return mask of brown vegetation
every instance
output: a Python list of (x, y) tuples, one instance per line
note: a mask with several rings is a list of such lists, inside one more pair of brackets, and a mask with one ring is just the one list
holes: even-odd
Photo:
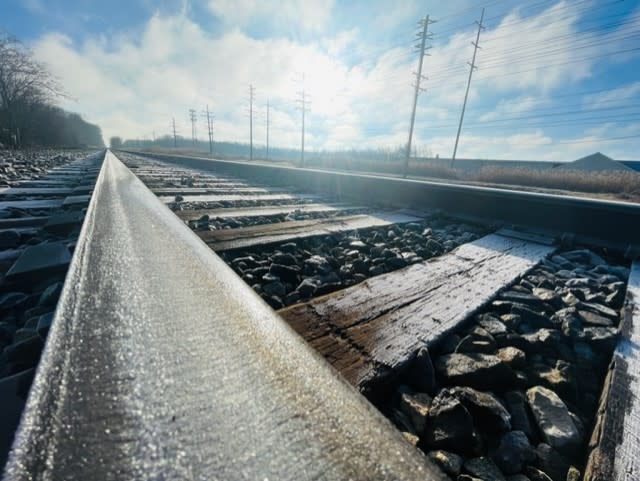
[(619, 170), (599, 171), (576, 170), (567, 168), (539, 169), (516, 167), (484, 166), (476, 173), (468, 176), (468, 180), (543, 188), (592, 193), (608, 193), (632, 196), (640, 196), (640, 172)]

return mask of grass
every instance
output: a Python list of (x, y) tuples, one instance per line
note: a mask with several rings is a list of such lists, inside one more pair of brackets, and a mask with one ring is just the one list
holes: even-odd
[(588, 171), (565, 168), (543, 169), (538, 169), (519, 167), (484, 166), (477, 173), (469, 175), (468, 180), (483, 182), (514, 185), (590, 193), (606, 193), (619, 195), (623, 198), (635, 198), (640, 197), (640, 173), (633, 171), (618, 170), (604, 171)]

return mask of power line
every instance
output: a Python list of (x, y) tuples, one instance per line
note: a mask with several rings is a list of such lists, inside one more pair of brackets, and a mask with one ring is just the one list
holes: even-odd
[(426, 45), (426, 41), (431, 38), (428, 33), (428, 26), (436, 22), (430, 19), (428, 14), (427, 16), (420, 20), (419, 24), (422, 28), (422, 32), (417, 34), (420, 39), (420, 44), (417, 51), (419, 59), (418, 62), (418, 71), (414, 73), (416, 77), (414, 94), (407, 147), (404, 168), (404, 177), (408, 176), (407, 175), (411, 151), (411, 149), (417, 104), (419, 93), (423, 90), (420, 86), (421, 80), (424, 78), (422, 74), (423, 62), (425, 56), (427, 55), (426, 50), (432, 47)]
[[(540, 47), (550, 44), (556, 44), (559, 38), (551, 38), (543, 42), (539, 42), (535, 52), (526, 53), (528, 48), (533, 48), (534, 44), (527, 46), (524, 50), (518, 46), (510, 49), (496, 51), (493, 55), (483, 56), (483, 70), (499, 68), (505, 66), (511, 66), (523, 63), (528, 63), (533, 60), (550, 59), (556, 58), (561, 59), (566, 58), (567, 47), (561, 47), (541, 52)], [(571, 49), (575, 51), (592, 48), (601, 47), (608, 44), (625, 40), (636, 39), (640, 34), (640, 29), (631, 31), (617, 33), (605, 39), (594, 39), (590, 37), (579, 39), (574, 43)], [(449, 79), (452, 73), (463, 71), (463, 66), (455, 66), (453, 65), (440, 70), (435, 80)], [(518, 52), (518, 58), (505, 60), (506, 54)]]
[[(591, 13), (604, 8), (610, 9), (611, 5), (625, 1), (623, 0), (613, 0), (606, 2), (601, 2), (597, 5), (592, 5), (592, 0), (582, 0), (574, 4), (567, 5), (563, 7), (554, 8), (552, 7), (546, 10), (535, 18), (539, 20), (549, 15), (553, 19), (545, 22), (545, 26), (551, 25), (568, 20), (573, 18), (577, 18), (584, 13)], [(513, 20), (509, 22), (499, 24), (494, 30), (495, 31), (503, 28), (521, 24), (531, 20), (531, 16), (528, 16)], [(586, 3), (585, 7), (578, 9), (575, 8), (576, 4), (580, 4), (582, 3)], [(565, 10), (569, 12), (563, 16), (557, 14)], [(529, 27), (534, 29), (534, 26)]]
[[(549, 13), (544, 13), (537, 17), (528, 16), (505, 24), (502, 24), (491, 30), (492, 34), (502, 28), (520, 23), (530, 22), (532, 25), (524, 27), (518, 30), (517, 34), (520, 34), (523, 30), (539, 28), (539, 25), (533, 24), (532, 20), (537, 20)], [(621, 13), (597, 18), (599, 24), (592, 28), (558, 36), (556, 38), (566, 38), (577, 37), (586, 31), (602, 29), (616, 26), (615, 24), (607, 25), (602, 25), (601, 20), (608, 18), (614, 18), (628, 15)], [(590, 6), (580, 11), (574, 11), (567, 16), (553, 19), (545, 22), (545, 26), (572, 18), (577, 14), (589, 11), (593, 11), (615, 3), (619, 3), (623, 0), (614, 0), (594, 7)], [(502, 38), (512, 37), (515, 33), (511, 33), (499, 36), (488, 36), (483, 43), (488, 44)], [(400, 60), (409, 59), (411, 52), (408, 51), (391, 57), (393, 59)], [(459, 31), (460, 27), (438, 32), (434, 32), (435, 38), (451, 31)], [(548, 39), (530, 44), (529, 46), (536, 45), (540, 45), (553, 42), (553, 37)], [(381, 52), (386, 52), (391, 50), (397, 46), (389, 46), (385, 49), (380, 49)], [(628, 19), (618, 25), (624, 25), (624, 23), (634, 23), (634, 19)], [(455, 70), (457, 67), (451, 67), (447, 69), (439, 71), (439, 75), (443, 72), (449, 70)], [(570, 6), (562, 7), (562, 10), (568, 9)], [(591, 0), (585, 0), (577, 3), (583, 3)], [(558, 9), (550, 13), (556, 14)], [(379, 61), (378, 56), (373, 61)], [(407, 43), (397, 45), (400, 47)]]
[[(541, 65), (528, 69), (526, 69), (487, 76), (480, 75), (477, 79), (485, 80), (494, 79), (545, 69), (553, 67), (568, 65), (588, 60), (606, 57), (639, 51), (640, 47), (618, 50), (617, 50), (598, 55), (588, 56), (573, 59), (568, 61)], [(443, 78), (441, 83), (430, 84), (430, 89), (435, 89), (444, 87), (449, 88), (463, 85), (462, 82), (454, 83), (448, 82)], [(495, 65), (494, 66), (483, 68), (483, 72), (489, 69), (497, 68), (499, 66)], [(517, 62), (512, 63), (516, 64)]]
[[(606, 116), (597, 116), (566, 120), (568, 119), (545, 121), (539, 120), (531, 122), (515, 123), (512, 121), (499, 121), (505, 123), (505, 125), (497, 124), (489, 124), (485, 122), (469, 123), (466, 126), (475, 130), (480, 129), (491, 129), (495, 130), (512, 129), (520, 129), (528, 127), (545, 127), (549, 126), (560, 127), (571, 127), (594, 124), (615, 123), (636, 121), (640, 120), (640, 112), (629, 113)], [(454, 123), (449, 125), (426, 125), (430, 130), (443, 129), (449, 129), (455, 126)]]
[(586, 140), (566, 141), (554, 142), (554, 145), (563, 144), (573, 144), (592, 143), (596, 143), (613, 141), (633, 139), (640, 140), (640, 135), (633, 135), (629, 136), (613, 137), (607, 138), (603, 138)]
[(483, 22), (485, 10), (483, 7), (479, 23), (477, 21), (478, 28), (475, 43), (471, 43), (474, 45), (474, 51), (470, 67), (468, 80), (458, 129), (455, 142), (451, 166), (453, 168), (455, 161), (459, 140), (460, 135), (464, 118), (465, 110), (473, 72), (476, 68), (475, 64), (477, 51), (479, 47), (479, 40), (481, 31), (484, 29)]

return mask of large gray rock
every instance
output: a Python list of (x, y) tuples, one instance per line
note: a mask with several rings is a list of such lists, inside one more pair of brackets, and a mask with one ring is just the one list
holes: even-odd
[(15, 230), (11, 229), (12, 230), (6, 230), (0, 231), (0, 249), (4, 249), (16, 247), (20, 244), (21, 238), (19, 232)]
[(578, 388), (575, 373), (572, 364), (562, 360), (557, 360), (553, 367), (544, 365), (539, 367), (535, 364), (530, 371), (530, 377), (532, 383), (544, 385), (552, 390), (569, 403), (574, 403), (578, 396)]
[(289, 253), (276, 253), (270, 258), (271, 262), (277, 265), (293, 266), (297, 266), (297, 261), (295, 257)]
[(280, 278), (281, 279), (286, 282), (290, 282), (296, 285), (300, 272), (300, 268), (295, 265), (287, 265), (277, 264), (273, 263), (269, 269), (269, 273)]
[(57, 242), (45, 243), (29, 247), (23, 251), (21, 255), (6, 274), (6, 279), (12, 281), (31, 281), (37, 278), (60, 273), (65, 272), (71, 259), (71, 255), (65, 242)]
[(8, 310), (20, 305), (29, 297), (25, 293), (19, 292), (10, 292), (3, 294), (0, 298), (0, 310)]
[(475, 352), (490, 354), (494, 353), (496, 349), (496, 343), (494, 337), (481, 327), (476, 327), (466, 336), (462, 339), (456, 348), (456, 352), (462, 353)]
[(530, 481), (553, 481), (546, 473), (538, 469), (531, 466), (526, 467), (526, 473)]
[(504, 394), (504, 398), (506, 403), (506, 407), (510, 414), (512, 427), (515, 430), (524, 432), (532, 440), (536, 434), (529, 413), (526, 399), (523, 393), (519, 391), (511, 391)]
[(477, 317), (477, 322), (480, 327), (484, 328), (487, 332), (493, 336), (502, 336), (508, 333), (507, 329), (504, 323), (494, 316), (490, 314), (482, 314)]
[(501, 439), (497, 448), (492, 457), (497, 466), (506, 474), (516, 474), (522, 471), (525, 465), (533, 462), (536, 458), (536, 452), (530, 444), (528, 439), (525, 433), (521, 431), (512, 431), (505, 434)]
[(463, 465), (463, 471), (483, 481), (506, 481), (505, 477), (493, 461), (488, 457), (479, 457), (466, 460)]
[(426, 394), (414, 394), (402, 393), (400, 400), (400, 409), (406, 416), (411, 423), (415, 433), (422, 435), (425, 430), (432, 400), (431, 397)]
[(510, 313), (518, 315), (522, 318), (522, 321), (528, 324), (537, 328), (551, 328), (555, 327), (550, 317), (544, 315), (525, 306), (514, 305)]
[(568, 409), (559, 396), (549, 389), (539, 386), (531, 387), (527, 392), (527, 399), (537, 424), (546, 442), (561, 453), (572, 454), (579, 448), (582, 441), (579, 432), (572, 419)]
[(511, 417), (509, 413), (497, 398), (493, 394), (486, 392), (481, 392), (469, 387), (455, 387), (447, 390), (452, 396), (460, 400), (472, 416), (474, 420), (474, 424), (483, 432), (500, 434), (511, 429)]
[(534, 466), (543, 471), (554, 481), (565, 481), (566, 479), (570, 464), (568, 460), (546, 443), (540, 443), (536, 448), (537, 459)]
[(473, 443), (474, 437), (474, 433), (473, 420), (471, 415), (461, 402), (446, 391), (443, 390), (432, 402), (425, 432), (425, 440), (428, 446), (438, 449), (455, 450), (459, 451), (460, 449)]
[[(501, 299), (515, 303), (517, 304), (513, 308), (519, 309), (518, 304), (526, 305), (530, 309), (537, 311), (544, 311), (546, 307), (543, 301), (538, 297), (534, 295), (528, 293), (512, 291), (506, 291), (500, 295), (500, 299)], [(520, 312), (513, 312), (517, 314), (520, 314)]]
[(428, 349), (425, 347), (421, 347), (418, 351), (415, 358), (412, 362), (407, 374), (408, 381), (417, 391), (433, 394), (436, 386), (435, 375), (434, 369)]
[(583, 322), (588, 325), (595, 326), (609, 327), (613, 326), (613, 321), (608, 317), (603, 316), (599, 314), (586, 310), (578, 310), (578, 314)]
[(312, 296), (321, 285), (321, 280), (314, 278), (306, 278), (300, 283), (296, 289), (298, 291), (302, 298), (306, 298)]
[(520, 369), (526, 366), (526, 354), (521, 350), (512, 346), (508, 346), (500, 349), (496, 352), (496, 356), (502, 360), (506, 363), (511, 367), (515, 369)]
[(581, 310), (586, 310), (609, 318), (614, 320), (618, 318), (618, 313), (613, 309), (604, 305), (596, 303), (581, 302), (578, 306)]
[(20, 372), (10, 377), (6, 377), (0, 380), (0, 399), (2, 403), (2, 423), (0, 423), (0, 465), (4, 466), (8, 454), (23, 411), (26, 400), (35, 372), (35, 368)]
[(583, 331), (584, 335), (584, 339), (588, 341), (594, 348), (608, 351), (613, 350), (617, 342), (618, 334), (616, 329), (611, 327), (585, 327)]
[(555, 308), (560, 308), (562, 304), (561, 298), (559, 294), (553, 290), (539, 287), (535, 287), (532, 292), (534, 296), (538, 297), (542, 301), (547, 303)]
[(278, 281), (274, 281), (276, 282), (271, 282), (266, 284), (262, 287), (263, 291), (270, 296), (282, 296), (286, 295), (286, 289), (283, 283)]
[(455, 353), (441, 356), (437, 359), (434, 365), (436, 373), (444, 385), (465, 385), (477, 389), (502, 391), (509, 390), (515, 380), (515, 375), (512, 369), (501, 359), (493, 355), (474, 353)]
[(57, 302), (60, 295), (62, 291), (63, 286), (63, 282), (57, 282), (48, 286), (42, 293), (39, 299), (38, 304), (44, 306), (54, 306)]
[(428, 453), (427, 457), (437, 465), (447, 474), (454, 477), (458, 476), (461, 471), (463, 463), (463, 458), (460, 456), (454, 453), (442, 450), (436, 450)]
[(542, 328), (528, 334), (523, 334), (522, 337), (525, 343), (525, 350), (529, 353), (548, 355), (554, 355), (562, 350), (562, 337), (559, 331), (555, 329)]

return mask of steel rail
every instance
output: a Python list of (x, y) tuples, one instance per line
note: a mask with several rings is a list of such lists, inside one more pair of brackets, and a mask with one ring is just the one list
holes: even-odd
[(354, 200), (365, 205), (382, 204), (405, 208), (437, 208), (454, 215), (503, 224), (523, 226), (546, 234), (560, 237), (565, 234), (573, 235), (578, 241), (624, 249), (631, 247), (636, 251), (640, 245), (640, 204), (561, 195), (530, 192), (386, 176), (314, 169), (305, 169), (254, 162), (250, 163), (188, 156), (137, 152), (130, 153), (167, 161), (178, 165), (223, 173), (278, 186), (295, 186), (313, 191), (336, 195), (342, 198)]
[(53, 323), (4, 475), (5, 480), (161, 480), (365, 480), (433, 480), (446, 478), (371, 405), (288, 327), (235, 273), (144, 186), (111, 152), (107, 152), (79, 239)]

